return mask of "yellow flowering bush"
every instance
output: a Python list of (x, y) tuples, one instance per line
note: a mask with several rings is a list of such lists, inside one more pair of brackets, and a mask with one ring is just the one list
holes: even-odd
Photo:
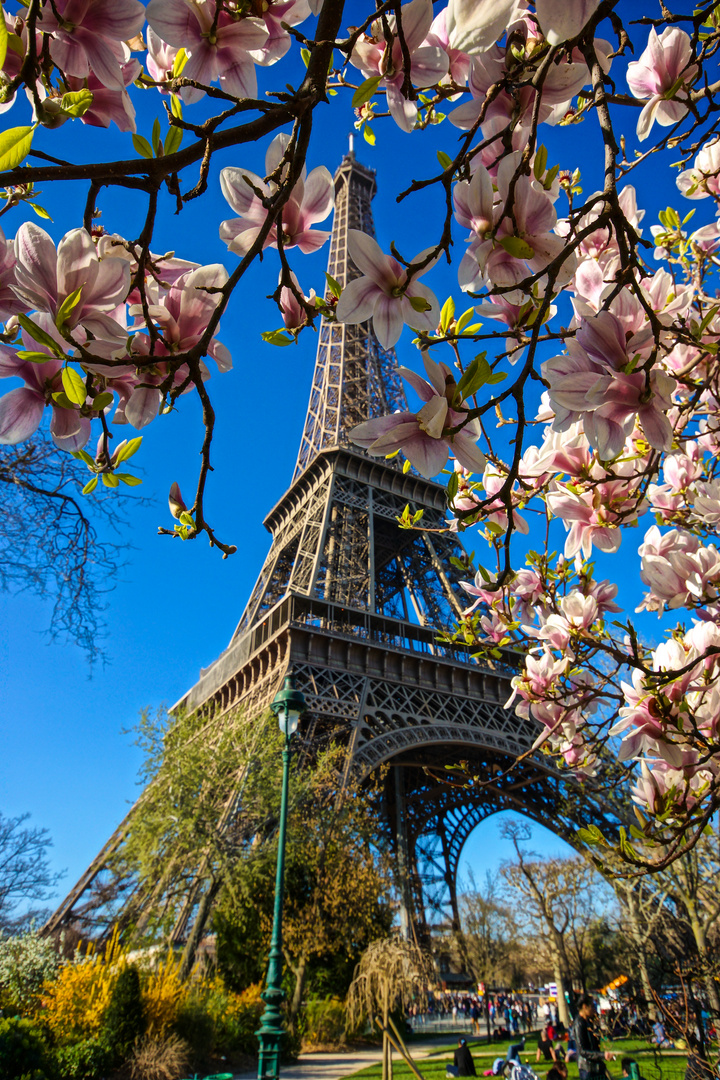
[(60, 1044), (93, 1037), (99, 1033), (120, 967), (127, 962), (124, 948), (120, 942), (118, 933), (114, 932), (103, 953), (96, 953), (91, 944), (85, 956), (63, 965), (53, 980), (45, 983), (41, 993), (39, 1016), (49, 1028)]
[(150, 1038), (161, 1039), (167, 1034), (192, 988), (190, 983), (183, 983), (180, 978), (180, 960), (171, 950), (162, 963), (148, 972), (143, 981), (143, 999), (147, 1024), (147, 1034)]

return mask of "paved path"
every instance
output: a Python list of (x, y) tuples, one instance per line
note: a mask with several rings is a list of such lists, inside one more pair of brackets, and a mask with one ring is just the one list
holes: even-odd
[[(379, 1047), (370, 1049), (353, 1051), (346, 1053), (310, 1053), (301, 1055), (296, 1065), (283, 1067), (281, 1071), (282, 1080), (341, 1080), (360, 1069), (381, 1062), (381, 1051)], [(414, 1059), (420, 1060), (447, 1043), (447, 1038), (436, 1041), (415, 1041), (408, 1047)], [(236, 1074), (235, 1080), (257, 1080), (257, 1068), (255, 1071)], [(393, 1054), (393, 1060), (401, 1060), (399, 1055)]]

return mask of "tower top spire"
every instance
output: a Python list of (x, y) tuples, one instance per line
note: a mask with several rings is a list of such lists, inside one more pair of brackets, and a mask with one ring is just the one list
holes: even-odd
[[(355, 425), (376, 416), (407, 408), (394, 351), (382, 349), (369, 322), (353, 325), (329, 322), (322, 318), (320, 326), (316, 364), (304, 430), (294, 476), (298, 478), (321, 451), (334, 446), (350, 446), (349, 432)], [(374, 238), (375, 234), (371, 205), (376, 189), (375, 171), (357, 161), (354, 152), (354, 136), (349, 134), (349, 152), (344, 157), (335, 175), (335, 205), (327, 273), (343, 288), (360, 275), (348, 252), (348, 232), (358, 230)]]
[(350, 132), (348, 136), (349, 142), (349, 155), (354, 157), (354, 133)]

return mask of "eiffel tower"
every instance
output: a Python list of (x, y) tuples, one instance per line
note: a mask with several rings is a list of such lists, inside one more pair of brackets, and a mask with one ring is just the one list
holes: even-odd
[[(290, 667), (308, 703), (304, 735), (310, 742), (329, 736), (347, 746), (346, 769), (365, 778), (387, 763), (382, 801), (388, 837), (394, 851), (401, 920), (405, 934), (426, 942), (433, 920), (460, 927), (456, 879), (463, 845), (476, 824), (503, 809), (514, 808), (572, 841), (576, 820), (572, 786), (531, 748), (539, 730), (534, 721), (523, 720), (505, 708), (515, 664), (511, 653), (492, 668), (475, 661), (463, 646), (439, 642), (436, 629), (452, 627), (461, 613), (463, 595), (457, 580), (473, 573), (458, 536), (445, 530), (445, 488), (402, 469), (396, 460), (373, 459), (350, 442), (349, 431), (360, 421), (406, 407), (394, 351), (382, 349), (369, 323), (351, 326), (322, 321), (305, 425), (292, 483), (264, 520), (272, 536), (271, 548), (228, 648), (199, 678), (178, 705), (227, 722), (232, 715), (257, 716), (269, 705)], [(374, 237), (371, 202), (376, 190), (375, 173), (358, 162), (351, 148), (335, 175), (336, 202), (327, 272), (343, 286), (360, 274), (347, 255), (348, 230), (357, 228)], [(45, 926), (47, 933), (68, 925), (89, 928), (103, 903), (103, 873), (132, 823), (132, 811)], [(202, 934), (211, 900), (201, 863), (177, 913), (170, 940), (178, 945)], [(401, 531), (397, 520), (406, 506), (423, 511), (419, 529)], [(613, 816), (597, 805), (592, 820), (611, 829)], [(464, 764), (448, 784), (446, 765)], [(481, 786), (464, 783), (471, 774), (487, 778)], [(510, 765), (523, 754), (523, 763), (511, 771)], [(470, 568), (461, 576), (457, 560)]]

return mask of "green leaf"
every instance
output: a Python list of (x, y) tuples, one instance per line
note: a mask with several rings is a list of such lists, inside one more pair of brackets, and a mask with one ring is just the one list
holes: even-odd
[(194, 520), (191, 514), (187, 511), (180, 512), (179, 521), (183, 524), (192, 527), (195, 525)]
[(512, 235), (500, 238), (499, 242), (506, 252), (515, 258), (522, 259), (529, 259), (534, 257), (535, 251), (528, 242), (520, 237)]
[(412, 297), (406, 297), (409, 299), (411, 307), (418, 312), (425, 312), (432, 309), (432, 305), (422, 296), (414, 296)]
[(176, 56), (173, 66), (171, 74), (174, 79), (180, 76), (189, 58), (185, 48), (180, 48)]
[(160, 143), (161, 127), (159, 118), (156, 117), (153, 123), (151, 137), (153, 150), (156, 156), (158, 156), (158, 154)]
[(131, 474), (121, 473), (115, 473), (116, 478), (128, 486), (137, 486), (143, 483), (141, 479)]
[(303, 62), (306, 68), (308, 67), (310, 56), (310, 50), (306, 48), (302, 48), (300, 54)]
[(84, 450), (77, 450), (79, 451), (72, 452), (72, 456), (77, 459), (82, 461), (91, 468), (94, 468), (95, 463), (89, 454)]
[(55, 321), (56, 325), (59, 329), (63, 327), (72, 312), (79, 302), (82, 294), (82, 287), (79, 287), (66, 297), (63, 301), (58, 310)]
[(141, 435), (130, 440), (120, 449), (115, 457), (115, 464), (119, 464), (133, 456), (139, 449), (144, 438)]
[(97, 486), (99, 477), (96, 475), (89, 480), (82, 489), (82, 494), (85, 495), (89, 494), (93, 492)]
[(486, 382), (489, 384), (497, 384), (505, 380), (507, 376), (507, 372), (495, 372), (487, 378)]
[(119, 485), (119, 481), (117, 477), (112, 473), (102, 473), (102, 480), (104, 485), (109, 488), (117, 488)]
[(93, 409), (99, 411), (103, 411), (113, 403), (113, 395), (108, 392), (103, 392), (96, 395), (93, 400)]
[(537, 150), (533, 166), (533, 171), (536, 179), (540, 180), (546, 169), (548, 155), (547, 148), (542, 144)]
[(559, 164), (555, 164), (548, 172), (544, 184), (545, 190), (550, 190), (551, 186), (559, 171)]
[(363, 129), (363, 135), (366, 142), (372, 146), (374, 146), (376, 142), (376, 137), (374, 133), (370, 127), (366, 124)]
[(463, 331), (475, 313), (475, 308), (469, 308), (463, 313), (457, 321), (456, 331), (459, 335)]
[(149, 159), (153, 159), (153, 153), (152, 148), (147, 140), (143, 136), (137, 135), (133, 135), (132, 138), (133, 145), (137, 153), (142, 157)]
[(34, 131), (37, 125), (7, 129), (0, 136), (0, 171), (15, 169), (27, 156), (31, 148)]
[(458, 390), (464, 399), (470, 398), (488, 381), (492, 374), (492, 370), (486, 358), (486, 352), (482, 352), (473, 359), (466, 369), (458, 384)]
[(452, 164), (452, 160), (450, 156), (446, 153), (442, 151), (437, 151), (437, 157), (440, 164), (443, 170), (447, 170)]
[(374, 94), (381, 80), (382, 76), (373, 76), (364, 81), (361, 85), (355, 92), (352, 99), (352, 107), (357, 108), (368, 102)]
[(447, 496), (448, 504), (452, 505), (458, 491), (459, 481), (459, 473), (453, 470), (447, 485)]
[(402, 470), (403, 474), (407, 474), (409, 471), (411, 467), (411, 462), (407, 459), (406, 459), (403, 464)]
[(263, 340), (270, 344), (278, 346), (285, 346), (293, 343), (294, 339), (288, 336), (280, 329), (272, 331), (261, 333), (261, 336)]
[(447, 332), (448, 328), (453, 319), (455, 311), (455, 305), (452, 297), (448, 297), (441, 310), (440, 327), (444, 335)]
[(63, 389), (68, 399), (75, 404), (82, 406), (85, 402), (87, 397), (87, 389), (84, 381), (77, 371), (70, 367), (65, 367), (62, 372), (62, 383)]
[(52, 353), (60, 358), (64, 358), (65, 354), (60, 344), (37, 324), (27, 316), (20, 313), (17, 317), (22, 328), (39, 344), (51, 350)]
[(54, 358), (54, 357), (46, 353), (33, 351), (23, 351), (25, 350), (16, 352), (18, 359), (32, 363), (40, 364), (45, 363)]
[(175, 94), (171, 94), (171, 113), (179, 119), (182, 119), (183, 111), (181, 98)]
[(164, 141), (164, 152), (165, 156), (175, 153), (180, 148), (183, 137), (183, 131), (181, 128), (172, 126), (169, 130)]
[(73, 118), (80, 118), (90, 109), (93, 103), (93, 93), (88, 89), (65, 93), (62, 97), (60, 104), (63, 111), (69, 116)]
[(27, 203), (35, 212), (39, 217), (52, 221), (53, 220), (50, 214), (42, 207), (36, 203), (32, 202)]
[(5, 21), (4, 16), (0, 11), (0, 39), (0, 70), (4, 65), (7, 53), (8, 41), (8, 33)]
[(340, 297), (342, 289), (336, 279), (326, 272), (325, 275), (330, 293), (336, 298)]

